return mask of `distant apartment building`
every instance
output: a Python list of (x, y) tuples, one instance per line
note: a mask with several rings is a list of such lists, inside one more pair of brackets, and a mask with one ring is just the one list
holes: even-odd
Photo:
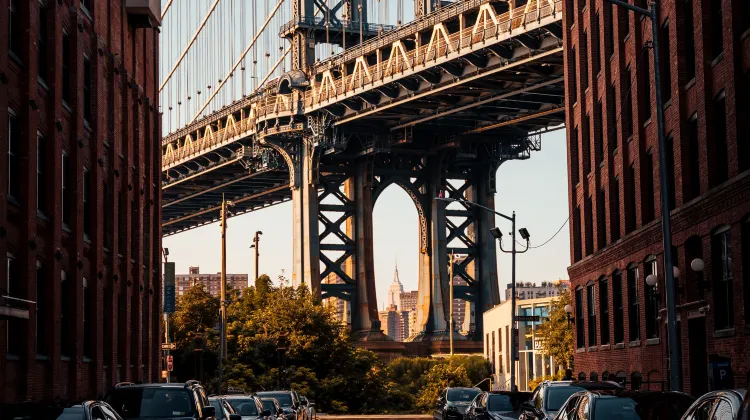
[[(221, 292), (221, 273), (211, 274), (201, 274), (198, 266), (189, 267), (189, 274), (179, 274), (175, 276), (176, 296), (181, 296), (190, 288), (196, 285), (203, 285), (206, 291), (213, 296), (220, 296)], [(227, 288), (241, 291), (248, 287), (248, 274), (226, 274)]]
[[(549, 281), (545, 281), (538, 285), (532, 282), (516, 282), (516, 295), (517, 299), (533, 299), (560, 296), (558, 285), (562, 285), (568, 291), (570, 286), (570, 280), (561, 280)], [(508, 283), (506, 288), (505, 295), (505, 300), (509, 300), (511, 298), (512, 284)]]
[[(326, 305), (334, 306), (336, 311), (337, 317), (342, 323), (346, 323), (347, 326), (351, 326), (351, 315), (350, 302), (336, 297), (331, 297), (324, 300)], [(322, 284), (344, 284), (344, 280), (334, 272), (322, 279)]]
[(401, 292), (399, 297), (400, 302), (399, 309), (405, 311), (416, 311), (417, 303), (418, 291), (408, 291), (406, 292)]

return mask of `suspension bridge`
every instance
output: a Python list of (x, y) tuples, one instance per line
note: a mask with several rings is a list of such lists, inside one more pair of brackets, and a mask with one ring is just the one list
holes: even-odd
[[(410, 340), (440, 346), (448, 337), (448, 254), (466, 255), (453, 268), (464, 284), (455, 288), (455, 296), (469, 302), (477, 315), (499, 302), (494, 240), (489, 233), (495, 217), (467, 205), (434, 201), (440, 194), (494, 208), (495, 175), (500, 164), (507, 160), (526, 159), (541, 146), (541, 135), (560, 128), (564, 122), (562, 0), (461, 0), (432, 3), (428, 0), (201, 0), (186, 2), (168, 0), (163, 3), (161, 104), (163, 114), (162, 203), (163, 233), (168, 236), (219, 220), (222, 196), (233, 201), (235, 216), (289, 200), (293, 201), (293, 282), (307, 284), (324, 298), (337, 297), (351, 302), (352, 329), (365, 341), (382, 341), (375, 294), (371, 211), (384, 188), (396, 183), (410, 195), (419, 214), (420, 255), (417, 327)], [(482, 340), (483, 331), (481, 316), (476, 316), (473, 339)]]

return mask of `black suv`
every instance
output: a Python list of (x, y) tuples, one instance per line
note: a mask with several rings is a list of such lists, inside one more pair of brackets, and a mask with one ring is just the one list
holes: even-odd
[(198, 381), (189, 381), (185, 383), (169, 384), (162, 383), (144, 384), (120, 383), (106, 395), (105, 401), (111, 406), (125, 419), (177, 419), (216, 420), (216, 411), (207, 398), (203, 388)]
[(260, 399), (271, 398), (276, 399), (280, 405), (286, 418), (290, 420), (306, 420), (306, 411), (305, 404), (300, 399), (296, 391), (267, 391), (257, 392), (256, 394)]
[(534, 390), (531, 401), (522, 403), (519, 420), (549, 420), (553, 418), (559, 409), (563, 406), (570, 396), (578, 392), (588, 390), (618, 390), (623, 388), (614, 382), (593, 382), (553, 381), (545, 381)]

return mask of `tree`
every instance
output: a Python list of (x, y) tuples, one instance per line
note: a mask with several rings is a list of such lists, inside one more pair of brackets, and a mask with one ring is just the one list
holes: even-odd
[[(202, 374), (213, 372), (217, 364), (218, 336), (214, 328), (219, 318), (219, 299), (211, 295), (200, 285), (195, 285), (184, 292), (182, 296), (177, 299), (175, 311), (170, 318), (170, 332), (174, 338), (178, 350), (174, 352), (175, 370), (173, 374), (176, 380), (200, 379)], [(202, 347), (202, 351), (194, 351), (199, 343)]]
[(421, 412), (426, 413), (430, 412), (435, 406), (435, 402), (444, 388), (449, 387), (467, 387), (472, 385), (465, 368), (456, 364), (440, 363), (432, 367), (425, 376), (425, 385), (419, 393), (416, 403), (417, 407)]
[(541, 350), (543, 354), (553, 357), (556, 363), (568, 368), (573, 356), (573, 332), (564, 308), (571, 303), (571, 292), (561, 286), (558, 286), (560, 293), (558, 298), (552, 300), (548, 319), (537, 327), (536, 336), (541, 340)]

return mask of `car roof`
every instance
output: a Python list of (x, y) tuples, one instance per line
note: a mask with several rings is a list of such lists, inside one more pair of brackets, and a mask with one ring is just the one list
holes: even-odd
[(124, 382), (126, 383), (118, 383), (114, 389), (132, 389), (155, 388), (160, 388), (181, 389), (198, 386), (202, 386), (198, 382), (192, 383), (189, 382), (185, 383), (152, 383), (140, 384), (130, 383)]
[(291, 394), (293, 394), (293, 391), (289, 390), (279, 390), (275, 391), (261, 391), (256, 393), (258, 396), (265, 395)]
[(449, 387), (446, 389), (451, 390), (478, 390), (482, 391), (478, 388), (476, 387)]
[(233, 399), (243, 399), (254, 398), (257, 396), (253, 394), (232, 394), (230, 395), (223, 395), (220, 397), (228, 400)]
[(571, 386), (576, 386), (582, 388), (586, 390), (622, 390), (623, 388), (618, 384), (608, 381), (604, 382), (592, 381), (578, 381), (576, 382), (571, 382), (566, 385)]

